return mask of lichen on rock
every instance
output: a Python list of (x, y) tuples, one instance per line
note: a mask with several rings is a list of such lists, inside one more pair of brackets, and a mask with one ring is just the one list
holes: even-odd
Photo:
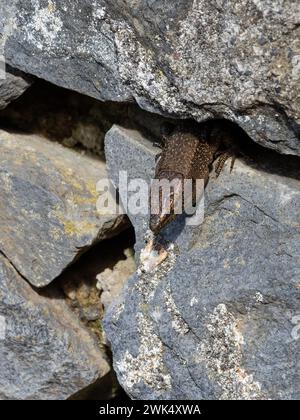
[[(218, 178), (212, 176), (206, 188), (204, 222), (198, 226), (187, 226), (185, 216), (180, 216), (159, 234), (162, 243), (172, 243), (174, 253), (153, 271), (138, 270), (128, 281), (121, 296), (110, 308), (105, 318), (105, 330), (114, 354), (114, 365), (121, 384), (132, 398), (145, 399), (290, 399), (299, 398), (299, 386), (297, 364), (299, 345), (293, 338), (293, 318), (299, 311), (299, 219), (300, 191), (299, 158), (285, 157), (252, 145), (248, 153), (237, 159), (232, 174), (227, 165)], [(143, 177), (148, 181), (154, 172), (156, 150), (142, 134), (114, 126), (106, 136), (106, 152), (110, 177), (117, 186), (119, 170), (128, 169), (128, 180)], [(136, 231), (136, 257), (138, 262), (143, 252), (149, 221), (147, 216), (129, 214)]]
[[(142, 108), (179, 118), (193, 118), (198, 121), (223, 118), (237, 123), (257, 142), (281, 153), (300, 155), (299, 73), (299, 9), (296, 1), (271, 1), (246, 0), (238, 1), (177, 0), (169, 4), (165, 0), (132, 2), (86, 1), (71, 2), (32, 0), (13, 0), (8, 4), (1, 5), (0, 30), (5, 39), (5, 57), (10, 65), (59, 85), (70, 88), (102, 100), (127, 101), (136, 100)], [(11, 22), (5, 19), (8, 9), (14, 13), (14, 31), (10, 30)]]

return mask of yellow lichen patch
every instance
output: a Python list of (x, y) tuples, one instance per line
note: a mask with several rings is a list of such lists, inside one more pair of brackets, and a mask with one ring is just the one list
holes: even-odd
[(61, 235), (61, 230), (57, 228), (53, 228), (49, 230), (49, 233), (52, 238), (57, 241), (58, 240), (60, 239)]
[(139, 306), (139, 307), (141, 311), (141, 312), (146, 313), (148, 313), (149, 309), (149, 305), (145, 303), (141, 303)]
[[(96, 235), (98, 230), (96, 224), (83, 219), (81, 220), (80, 214), (74, 214), (74, 218), (72, 219), (69, 218), (68, 212), (63, 212), (60, 208), (56, 206), (53, 210), (51, 216), (56, 219), (63, 225), (65, 234), (69, 236), (73, 236), (92, 235)], [(55, 234), (59, 233), (54, 231), (51, 233)]]
[(72, 197), (72, 201), (73, 201), (75, 205), (80, 205), (84, 204), (89, 205), (94, 205), (95, 209), (96, 207), (96, 198), (93, 196), (74, 195), (73, 195)]
[(62, 223), (63, 222), (65, 233), (70, 236), (81, 236), (87, 234), (95, 234), (96, 228), (95, 224), (87, 222), (88, 221), (77, 221), (65, 220), (61, 219)]
[(277, 77), (277, 78), (281, 83), (288, 76), (292, 73), (293, 67), (292, 68), (292, 63), (289, 58), (287, 52), (283, 48), (274, 58), (271, 64), (271, 71), (273, 75)]
[(96, 210), (97, 197), (98, 198), (96, 189), (96, 185), (94, 181), (90, 180), (84, 183), (79, 183), (74, 176), (74, 172), (69, 176), (73, 178), (71, 178), (66, 181), (74, 188), (70, 191), (69, 200), (72, 201), (73, 205), (77, 205), (81, 206), (83, 205), (87, 205), (91, 208), (91, 204)]
[(56, 11), (56, 5), (50, 0), (48, 4), (48, 9), (50, 13), (52, 13)]
[(96, 183), (92, 180), (88, 180), (85, 184), (87, 189), (93, 197), (97, 198), (98, 196), (98, 194), (96, 188)]
[(73, 170), (69, 168), (58, 166), (56, 166), (56, 168), (60, 174), (61, 174), (64, 179), (66, 183), (72, 187), (77, 190), (82, 191), (84, 190), (84, 187), (81, 182), (77, 179), (76, 180), (76, 176)]
[(235, 201), (235, 205), (238, 210), (240, 209), (241, 205), (242, 204), (238, 201)]
[(293, 228), (300, 228), (300, 224), (297, 222), (292, 222), (291, 225)]

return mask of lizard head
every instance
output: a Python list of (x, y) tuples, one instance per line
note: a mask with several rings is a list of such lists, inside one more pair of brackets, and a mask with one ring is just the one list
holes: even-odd
[(155, 179), (151, 186), (150, 201), (151, 207), (150, 224), (150, 228), (153, 233), (157, 234), (180, 214), (183, 212), (183, 176), (178, 174), (169, 172), (162, 172), (159, 177), (159, 179)]

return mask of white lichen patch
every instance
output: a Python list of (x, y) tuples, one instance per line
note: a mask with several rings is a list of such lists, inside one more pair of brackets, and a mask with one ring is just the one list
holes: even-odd
[(228, 310), (225, 304), (220, 304), (214, 309), (213, 313), (209, 316), (206, 326), (209, 333), (209, 338), (203, 340), (199, 346), (196, 361), (206, 365), (210, 378), (219, 385), (222, 391), (219, 399), (230, 400), (244, 400), (263, 399), (264, 397), (262, 393), (260, 384), (254, 380), (253, 375), (246, 372), (242, 365), (244, 339), (240, 330), (239, 322)]
[(170, 288), (167, 288), (164, 292), (164, 296), (165, 304), (167, 312), (171, 315), (172, 319), (172, 326), (178, 334), (184, 335), (187, 334), (190, 330), (190, 329), (188, 325), (184, 320), (181, 315), (171, 294), (171, 292)]
[[(156, 328), (154, 323), (159, 321), (162, 315), (161, 311), (156, 308), (151, 312), (151, 316), (147, 313), (148, 308), (152, 307), (152, 300), (159, 284), (174, 267), (176, 257), (174, 251), (174, 245), (170, 244), (167, 248), (167, 257), (157, 268), (154, 272), (145, 272), (140, 266), (137, 272), (138, 279), (134, 287), (136, 291), (141, 297), (140, 311), (136, 314), (136, 321), (138, 325), (140, 344), (137, 358), (127, 351), (117, 365), (118, 370), (123, 377), (123, 381), (125, 388), (132, 389), (136, 384), (143, 383), (156, 391), (171, 389), (171, 376), (166, 370), (163, 358), (164, 350), (164, 346), (159, 337), (155, 332)], [(178, 312), (175, 304), (167, 297), (166, 302), (172, 314), (177, 316)], [(184, 327), (176, 317), (174, 326), (182, 332)], [(151, 240), (153, 236), (149, 231), (146, 234), (146, 239)]]
[(119, 22), (117, 25), (118, 28), (115, 35), (115, 45), (117, 49), (119, 58), (119, 69), (120, 75), (124, 83), (130, 85), (137, 98), (145, 96), (151, 98), (155, 103), (159, 103), (160, 107), (165, 110), (172, 109), (172, 112), (183, 113), (186, 108), (184, 102), (176, 99), (177, 88), (171, 84), (164, 72), (158, 67), (154, 55), (150, 49), (146, 49), (137, 38), (134, 32), (126, 22)]
[(194, 298), (193, 296), (190, 302), (190, 306), (192, 307), (196, 304), (198, 303), (198, 297), (197, 299), (194, 295)]
[(2, 186), (7, 192), (11, 192), (13, 189), (13, 183), (11, 177), (11, 175), (7, 172), (2, 171), (4, 172), (0, 173), (0, 178)]
[(104, 6), (100, 7), (97, 6), (97, 3), (93, 3), (93, 18), (97, 20), (103, 20), (105, 18), (106, 14), (106, 8)]
[(127, 350), (121, 361), (116, 363), (120, 374), (123, 376), (124, 386), (130, 390), (136, 385), (140, 383), (144, 383), (152, 389), (156, 391), (167, 390), (171, 388), (171, 377), (165, 368), (163, 360), (163, 354), (164, 350), (162, 342), (155, 333), (151, 320), (145, 315), (141, 313), (137, 313), (137, 320), (141, 343), (139, 349), (139, 353), (137, 357), (132, 356)]
[(113, 316), (113, 321), (116, 323), (119, 319), (119, 318), (123, 312), (125, 308), (125, 307), (124, 303), (119, 303), (119, 304), (115, 306)]
[(254, 298), (257, 303), (262, 303), (264, 302), (264, 298), (262, 294), (259, 292), (256, 293)]
[(47, 7), (40, 7), (40, 4), (38, 0), (31, 0), (33, 5), (34, 9), (31, 22), (27, 25), (26, 32), (27, 40), (35, 44), (36, 48), (43, 49), (47, 48), (50, 51), (55, 44), (55, 42), (63, 27), (63, 22), (58, 13), (55, 5), (53, 1), (49, 0)]
[(16, 6), (14, 2), (7, 2), (4, 9), (2, 7), (1, 9), (1, 13), (4, 13), (5, 19), (5, 24), (2, 28), (1, 26), (0, 47), (0, 60), (6, 61), (5, 60), (5, 46), (8, 39), (13, 34), (17, 27), (17, 11)]

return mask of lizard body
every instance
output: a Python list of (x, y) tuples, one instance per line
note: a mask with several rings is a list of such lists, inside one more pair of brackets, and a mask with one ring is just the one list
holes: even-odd
[[(169, 194), (165, 196), (160, 190), (158, 194), (152, 187), (150, 197), (151, 206), (150, 229), (156, 234), (176, 217), (175, 209), (178, 202), (183, 209), (183, 181), (191, 178), (194, 182), (198, 179), (203, 179), (205, 186), (209, 179), (210, 170), (213, 163), (216, 158), (222, 144), (226, 138), (226, 134), (216, 129), (209, 130), (205, 127), (196, 129), (178, 125), (171, 134), (165, 136), (163, 149), (156, 166), (155, 177), (156, 180), (167, 180), (173, 184)], [(227, 153), (221, 153), (219, 162), (216, 169), (217, 175), (220, 173), (226, 161), (231, 155)], [(189, 198), (194, 202), (194, 196)], [(169, 211), (165, 211), (168, 207)], [(168, 203), (169, 207), (165, 204)]]

